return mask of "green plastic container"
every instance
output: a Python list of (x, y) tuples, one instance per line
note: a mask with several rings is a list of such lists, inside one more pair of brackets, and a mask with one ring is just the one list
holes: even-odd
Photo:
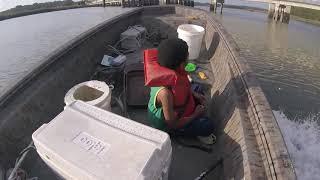
[(196, 65), (192, 63), (188, 63), (185, 67), (185, 70), (188, 72), (194, 72), (196, 70), (197, 66)]

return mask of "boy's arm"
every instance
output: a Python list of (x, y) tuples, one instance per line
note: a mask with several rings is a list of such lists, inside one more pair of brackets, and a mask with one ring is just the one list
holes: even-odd
[(198, 100), (201, 105), (205, 105), (206, 104), (206, 100), (204, 95), (201, 94), (194, 91), (192, 91), (193, 96), (197, 99), (197, 102)]
[(166, 122), (169, 126), (170, 127), (176, 127), (177, 122), (177, 118), (175, 116), (174, 112), (173, 99), (173, 95), (171, 91), (165, 88), (161, 90), (160, 91), (157, 96), (157, 99), (159, 103), (160, 101), (163, 111), (164, 117)]
[(165, 88), (161, 90), (160, 91), (157, 96), (157, 100), (161, 103), (165, 120), (169, 127), (174, 129), (182, 127), (189, 122), (196, 118), (201, 114), (202, 114), (202, 110), (197, 107), (194, 113), (189, 117), (185, 117), (183, 121), (180, 121), (176, 116), (174, 112), (173, 97), (173, 95), (171, 91)]

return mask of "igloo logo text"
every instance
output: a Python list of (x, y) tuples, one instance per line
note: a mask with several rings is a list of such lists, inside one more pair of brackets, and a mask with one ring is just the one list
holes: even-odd
[(78, 145), (82, 148), (98, 156), (102, 156), (103, 155), (107, 152), (110, 147), (110, 144), (108, 144), (100, 140), (85, 132), (81, 132), (80, 134), (76, 136), (73, 140), (73, 144), (74, 143)]

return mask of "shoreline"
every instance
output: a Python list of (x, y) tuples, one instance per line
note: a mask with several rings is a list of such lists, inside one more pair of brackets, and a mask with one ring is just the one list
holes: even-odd
[(246, 6), (236, 5), (230, 5), (226, 4), (225, 3), (224, 8), (237, 9), (245, 10), (253, 12), (261, 12), (266, 13), (269, 11), (266, 9), (255, 7)]
[(308, 19), (293, 15), (291, 15), (292, 19), (294, 19), (294, 20), (302, 22), (307, 23), (314, 25), (320, 26), (320, 21)]
[(36, 10), (25, 12), (15, 14), (11, 15), (0, 15), (0, 21), (8, 20), (9, 19), (16, 18), (24, 16), (39, 14), (44, 13), (58, 11), (73, 9), (85, 8), (92, 7), (104, 7), (101, 5), (77, 5), (75, 6), (70, 6), (60, 7), (48, 8), (44, 8)]
[[(236, 9), (245, 10), (253, 12), (257, 12), (266, 13), (267, 15), (268, 11), (269, 10), (260, 8), (246, 6), (230, 5), (224, 5), (224, 8)], [(291, 19), (302, 22), (320, 26), (320, 21), (309, 19), (308, 19), (294, 15), (291, 14), (290, 17)]]

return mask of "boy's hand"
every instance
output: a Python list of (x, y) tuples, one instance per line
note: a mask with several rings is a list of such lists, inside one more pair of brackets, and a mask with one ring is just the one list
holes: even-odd
[(206, 99), (204, 95), (194, 92), (193, 94), (196, 99), (198, 100), (201, 105), (205, 105), (206, 101)]
[(195, 112), (195, 116), (200, 116), (204, 114), (206, 110), (205, 108), (206, 107), (202, 105), (198, 105), (196, 108), (194, 114)]

